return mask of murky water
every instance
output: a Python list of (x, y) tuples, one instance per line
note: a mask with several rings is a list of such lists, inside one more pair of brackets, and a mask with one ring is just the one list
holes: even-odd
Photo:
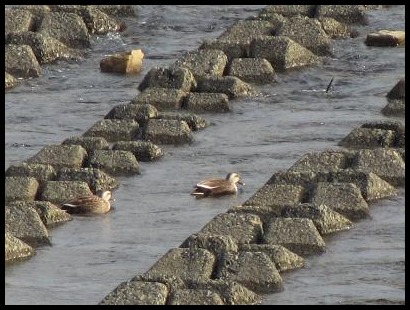
[[(353, 40), (335, 42), (335, 59), (329, 59), (325, 65), (278, 75), (278, 83), (259, 87), (261, 95), (252, 99), (231, 101), (234, 111), (226, 114), (201, 114), (211, 125), (204, 130), (194, 133), (195, 143), (179, 147), (163, 146), (166, 155), (155, 163), (141, 163), (141, 175), (120, 178), (121, 186), (115, 193), (115, 211), (107, 215), (94, 217), (77, 217), (72, 221), (51, 230), (53, 246), (36, 249), (38, 254), (28, 261), (5, 267), (5, 304), (96, 304), (120, 283), (146, 271), (171, 248), (178, 247), (189, 235), (198, 231), (217, 214), (226, 212), (229, 207), (244, 202), (276, 172), (287, 169), (306, 152), (340, 148), (336, 144), (353, 129), (367, 121), (391, 119), (381, 115), (380, 110), (387, 104), (385, 95), (404, 74), (405, 48), (370, 48), (363, 44), (366, 33), (384, 28), (404, 29), (404, 5), (369, 13), (371, 25), (359, 28), (361, 36)], [(96, 38), (89, 58), (80, 63), (68, 64), (63, 62), (45, 68), (42, 77), (25, 82), (5, 95), (5, 168), (20, 163), (49, 144), (59, 144), (66, 138), (82, 134), (116, 105), (130, 101), (138, 92), (137, 87), (148, 70), (155, 66), (168, 66), (186, 51), (197, 49), (204, 38), (215, 38), (235, 21), (256, 14), (263, 6), (138, 6), (138, 18), (127, 18), (128, 29), (125, 34)], [(264, 297), (263, 304), (365, 304), (404, 303), (405, 287), (404, 255), (405, 251), (405, 222), (404, 218), (405, 192), (402, 188), (399, 196), (372, 204), (370, 219), (358, 222), (356, 228), (326, 238), (327, 252), (322, 255), (308, 258), (306, 268), (283, 274), (285, 291)], [(209, 176), (223, 176), (230, 171), (239, 171), (247, 184), (239, 196), (198, 200), (189, 195), (194, 182)], [(144, 49), (144, 71), (135, 77), (100, 73), (99, 62), (104, 55), (136, 48)], [(334, 75), (334, 92), (329, 96), (324, 95), (323, 90)]]

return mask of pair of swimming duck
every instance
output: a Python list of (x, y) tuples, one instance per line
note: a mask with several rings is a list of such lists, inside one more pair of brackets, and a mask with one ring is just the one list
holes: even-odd
[[(76, 197), (61, 204), (61, 209), (71, 214), (86, 214), (88, 213), (101, 214), (111, 211), (112, 191), (104, 191), (97, 195), (88, 195)], [(238, 173), (232, 172), (227, 175), (225, 179), (207, 179), (195, 184), (194, 191), (190, 193), (198, 198), (214, 196), (231, 195), (236, 194), (238, 191), (237, 184), (245, 185)]]

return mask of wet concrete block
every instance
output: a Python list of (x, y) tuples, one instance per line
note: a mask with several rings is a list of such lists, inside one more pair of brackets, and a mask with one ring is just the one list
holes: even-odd
[(317, 5), (316, 13), (314, 17), (318, 18), (325, 17), (329, 17), (333, 18), (342, 23), (351, 24), (368, 25), (368, 18), (365, 7), (361, 5)]
[(34, 177), (14, 176), (12, 177), (5, 177), (5, 203), (10, 202), (16, 200), (35, 200), (39, 187), (39, 183)]
[(65, 222), (72, 220), (72, 216), (55, 205), (48, 201), (16, 201), (9, 203), (9, 206), (30, 207), (35, 209), (38, 213), (41, 219), (46, 226), (47, 227), (51, 227), (57, 224)]
[(189, 69), (197, 80), (203, 77), (210, 76), (222, 77), (224, 73), (225, 68), (228, 62), (228, 58), (222, 50), (212, 49), (199, 49), (187, 52), (186, 54), (176, 60), (169, 68), (173, 68), (184, 67)]
[(242, 58), (247, 57), (249, 49), (250, 42), (244, 41), (240, 41), (232, 39), (205, 39), (198, 49), (217, 49), (223, 51), (227, 57), (229, 63), (232, 59), (237, 58)]
[(218, 40), (232, 40), (240, 42), (245, 42), (249, 44), (253, 38), (261, 36), (267, 36), (274, 35), (274, 31), (275, 29), (273, 24), (268, 21), (264, 20), (257, 20), (248, 19), (244, 20), (239, 20), (237, 21), (219, 36), (218, 35)]
[(191, 143), (193, 140), (193, 135), (191, 129), (185, 121), (158, 119), (150, 119), (147, 124), (143, 131), (143, 138), (145, 141), (149, 141), (155, 144), (170, 144), (179, 145), (187, 143)]
[(234, 240), (237, 244), (248, 243), (257, 243), (260, 241), (262, 233), (262, 222), (259, 217), (253, 214), (249, 214), (229, 213), (222, 213), (217, 215), (202, 228), (198, 233), (208, 234), (212, 234), (219, 235), (228, 236)]
[(325, 243), (316, 227), (311, 219), (305, 218), (273, 218), (268, 224), (265, 232), (263, 236), (263, 243), (281, 245), (293, 252), (303, 257), (310, 255), (323, 253), (326, 249)]
[(283, 281), (279, 273), (274, 264), (266, 253), (260, 252), (247, 252), (241, 251), (237, 253), (228, 253), (224, 256), (222, 264), (218, 267), (216, 278), (219, 279), (235, 281), (258, 293), (269, 293), (283, 291)]
[(300, 15), (304, 16), (313, 17), (316, 10), (317, 5), (268, 5), (260, 11), (259, 15), (270, 14), (276, 13), (286, 17), (292, 17), (290, 16)]
[(240, 251), (253, 252), (261, 252), (266, 253), (274, 264), (278, 272), (283, 272), (289, 270), (303, 268), (305, 265), (305, 259), (302, 257), (292, 252), (286, 248), (280, 245), (262, 244), (240, 244)]
[(12, 75), (6, 72), (5, 73), (5, 90), (7, 90), (13, 88), (19, 84), (18, 80)]
[(96, 168), (89, 168), (61, 168), (57, 174), (56, 181), (77, 181), (86, 182), (93, 193), (96, 193), (105, 190), (111, 190), (115, 189), (119, 187), (119, 181), (101, 170)]
[(42, 71), (41, 67), (32, 49), (29, 45), (5, 44), (5, 71), (17, 78), (23, 78), (23, 79), (39, 77), (41, 75)]
[(109, 174), (114, 176), (119, 175), (129, 175), (140, 174), (140, 167), (138, 162), (136, 158), (133, 153), (129, 151), (119, 150), (94, 150), (89, 156), (88, 160), (88, 164), (90, 167), (100, 169), (105, 172)]
[(81, 9), (81, 11), (77, 13), (82, 17), (87, 27), (90, 34), (103, 35), (110, 33), (121, 32), (125, 30), (126, 28), (125, 22), (117, 18), (112, 17), (107, 13), (100, 9), (99, 6), (86, 6)]
[(287, 205), (282, 209), (281, 213), (281, 217), (298, 218), (306, 218), (311, 219), (319, 232), (322, 236), (328, 234), (344, 230), (348, 230), (355, 225), (347, 218), (323, 204), (301, 203), (303, 204), (299, 204)]
[(155, 118), (158, 116), (158, 111), (154, 105), (148, 104), (140, 104), (134, 103), (136, 99), (134, 99), (129, 103), (121, 104), (114, 107), (104, 118), (107, 119), (132, 119), (138, 122), (140, 127), (144, 126), (148, 119)]
[(176, 289), (171, 295), (166, 305), (223, 305), (225, 304), (218, 293), (214, 292), (210, 290), (202, 289)]
[(318, 19), (323, 29), (330, 38), (335, 39), (346, 39), (359, 36), (358, 35), (358, 33), (350, 27), (344, 23), (342, 23), (330, 17), (322, 17)]
[(81, 146), (89, 153), (94, 150), (107, 149), (109, 149), (109, 144), (107, 140), (105, 138), (101, 137), (88, 137), (79, 136), (75, 137), (71, 137), (66, 139), (61, 143), (64, 145), (79, 145)]
[(282, 72), (287, 70), (320, 63), (320, 58), (304, 47), (293, 40), (285, 36), (264, 36), (266, 37), (255, 38), (250, 45), (250, 56), (253, 58), (264, 58), (269, 61), (276, 72)]
[(404, 102), (405, 96), (405, 78), (401, 78), (390, 91), (386, 94), (387, 99), (392, 100), (403, 100)]
[(217, 112), (222, 113), (231, 111), (231, 108), (229, 104), (229, 98), (226, 94), (222, 93), (198, 93), (192, 92), (187, 95), (183, 107), (188, 110), (194, 112), (200, 113), (209, 112)]
[(140, 134), (140, 128), (138, 122), (132, 119), (105, 119), (98, 121), (82, 135), (88, 137), (101, 137), (105, 138), (108, 142), (125, 141), (137, 139)]
[(405, 163), (399, 152), (391, 148), (376, 148), (374, 149), (368, 149), (358, 150), (352, 161), (352, 168), (367, 172), (371, 172), (377, 175), (384, 180), (395, 186), (404, 186), (405, 182)]
[(311, 203), (318, 205), (325, 205), (335, 211), (353, 221), (365, 218), (369, 216), (369, 206), (363, 197), (359, 188), (353, 183), (340, 183), (318, 182), (311, 194), (310, 199)]
[(112, 150), (119, 150), (128, 151), (132, 153), (138, 161), (142, 161), (146, 162), (153, 161), (158, 159), (164, 155), (163, 149), (149, 141), (119, 141), (113, 145)]
[(102, 299), (99, 303), (99, 305), (165, 305), (168, 295), (168, 289), (166, 285), (162, 283), (155, 282), (135, 281), (127, 281), (120, 284), (111, 292)]
[(43, 64), (50, 63), (54, 62), (58, 60), (71, 60), (76, 59), (80, 60), (85, 54), (79, 50), (71, 48), (56, 39), (46, 35), (37, 32), (27, 31), (28, 32), (11, 33), (7, 38), (7, 43), (12, 44), (23, 45), (27, 45), (31, 47), (34, 54), (39, 64)]
[(78, 181), (49, 181), (46, 182), (43, 190), (40, 195), (40, 200), (48, 201), (54, 204), (59, 205), (64, 202), (71, 198), (82, 195), (88, 195), (92, 194), (91, 190), (86, 182)]
[(321, 24), (316, 18), (312, 18), (305, 16), (296, 15), (291, 17), (285, 22), (281, 24), (276, 31), (275, 35), (278, 36), (287, 37), (296, 42), (310, 51), (319, 56), (330, 56), (332, 53), (332, 41), (323, 29)]
[(367, 202), (389, 197), (396, 196), (398, 191), (390, 184), (382, 179), (378, 176), (376, 174), (353, 169), (343, 169), (336, 172), (327, 172), (329, 173), (319, 172), (317, 174), (317, 181), (320, 182), (345, 183), (353, 183), (359, 188), (361, 192), (363, 197)]
[(82, 167), (84, 163), (87, 156), (87, 152), (82, 146), (78, 145), (48, 145), (42, 149), (35, 155), (27, 160), (26, 162), (30, 164), (48, 164), (52, 166), (56, 169), (59, 169), (63, 167), (78, 168)]
[(163, 111), (181, 109), (182, 104), (187, 93), (179, 89), (166, 88), (154, 87), (147, 87), (140, 93), (130, 102), (133, 104), (138, 104), (142, 105), (145, 104), (149, 104), (155, 107), (159, 111)]
[(203, 129), (209, 126), (209, 124), (206, 119), (193, 113), (187, 112), (183, 112), (179, 111), (177, 112), (167, 111), (163, 111), (158, 113), (158, 119), (171, 120), (175, 120), (184, 121), (188, 124), (189, 128), (193, 131), (197, 131), (198, 130)]
[(405, 101), (404, 99), (402, 100), (389, 100), (388, 104), (384, 107), (382, 108), (381, 113), (386, 116), (400, 116), (404, 117), (405, 115)]
[[(269, 216), (278, 216), (283, 206), (282, 205), (302, 202), (306, 191), (304, 187), (298, 185), (284, 184), (266, 184), (260, 188), (247, 200), (243, 204), (243, 206), (259, 206), (266, 207), (267, 211), (272, 214)], [(265, 223), (265, 216), (268, 216), (270, 214), (265, 214), (264, 219)]]
[(70, 47), (77, 48), (87, 48), (91, 46), (90, 40), (90, 36), (87, 27), (84, 22), (80, 15), (74, 13), (66, 12), (50, 12), (49, 14), (45, 14), (41, 20), (38, 25), (37, 31), (42, 34), (47, 35), (56, 39)]
[(231, 305), (251, 305), (259, 303), (261, 300), (261, 296), (250, 290), (243, 285), (235, 281), (228, 280), (214, 279), (210, 279), (205, 281), (190, 281), (187, 287), (194, 289), (203, 289), (212, 291), (217, 292), (222, 299), (224, 304)]
[(6, 231), (5, 234), (5, 264), (10, 263), (16, 261), (27, 259), (31, 257), (36, 254), (36, 253), (35, 249), (26, 243), (15, 237), (10, 233)]
[(247, 83), (251, 83), (260, 85), (272, 83), (276, 82), (276, 74), (272, 66), (269, 61), (263, 58), (234, 58), (228, 67), (227, 75), (235, 76)]
[(6, 38), (10, 33), (16, 33), (28, 31), (33, 31), (34, 29), (35, 20), (33, 14), (29, 10), (12, 8), (14, 9), (5, 9), (5, 34)]
[(348, 164), (348, 156), (345, 151), (341, 151), (325, 150), (326, 151), (315, 152), (311, 152), (304, 155), (291, 166), (288, 170), (288, 172), (295, 172), (302, 171), (306, 170), (315, 172), (320, 171), (336, 171), (345, 168)]
[(292, 171), (281, 171), (274, 173), (271, 177), (265, 184), (290, 185), (298, 185), (303, 187), (307, 189), (311, 187), (315, 183), (317, 178), (315, 172), (311, 171), (304, 170), (296, 172)]
[(207, 250), (199, 248), (175, 248), (170, 250), (157, 261), (148, 271), (143, 274), (143, 276), (154, 281), (161, 278), (167, 277), (180, 279), (184, 281), (195, 279), (196, 280), (206, 280), (211, 278), (216, 260), (216, 258), (212, 253)]
[(395, 132), (391, 130), (380, 129), (374, 128), (355, 128), (344, 138), (339, 142), (339, 146), (347, 148), (356, 149), (371, 148), (388, 147), (392, 147), (395, 142)]
[(141, 83), (138, 85), (138, 90), (142, 91), (149, 87), (157, 87), (164, 88), (179, 89), (182, 91), (188, 92), (192, 91), (197, 87), (197, 83), (192, 73), (189, 69), (185, 68), (167, 68), (157, 67), (151, 69), (145, 76)]
[(13, 165), (8, 168), (5, 173), (6, 176), (33, 177), (38, 181), (40, 186), (46, 181), (55, 179), (57, 174), (53, 166), (46, 164), (33, 164), (24, 163), (17, 165)]
[(23, 241), (33, 247), (36, 247), (42, 245), (51, 245), (51, 237), (48, 232), (46, 227), (39, 215), (35, 209), (31, 207), (22, 205), (11, 205), (9, 206), (5, 206), (5, 231), (11, 233), (15, 237)]
[(201, 78), (198, 82), (196, 92), (211, 93), (223, 93), (227, 95), (230, 99), (234, 98), (250, 96), (252, 94), (253, 90), (252, 86), (236, 77), (232, 76), (225, 76), (221, 77), (211, 77)]
[(367, 122), (361, 125), (361, 128), (367, 128), (376, 129), (389, 130), (394, 131), (395, 135), (394, 143), (390, 146), (393, 147), (404, 147), (405, 126), (402, 122), (393, 120), (384, 120), (380, 121), (375, 121)]

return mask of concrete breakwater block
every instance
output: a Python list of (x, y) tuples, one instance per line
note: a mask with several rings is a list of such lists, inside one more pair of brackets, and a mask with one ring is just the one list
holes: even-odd
[(202, 93), (190, 92), (186, 97), (183, 106), (186, 109), (190, 111), (199, 113), (210, 112), (215, 112), (222, 113), (231, 111), (231, 108), (229, 104), (229, 98), (227, 94), (221, 93)]
[(78, 145), (50, 145), (46, 146), (35, 155), (27, 160), (25, 161), (30, 164), (48, 164), (52, 166), (56, 169), (64, 167), (78, 168), (82, 167), (85, 161), (87, 156), (87, 152), (82, 146)]
[(128, 151), (132, 153), (135, 157), (137, 161), (143, 161), (145, 162), (154, 161), (160, 158), (165, 154), (162, 148), (156, 145), (149, 141), (119, 141), (112, 146), (112, 150), (119, 150)]
[(386, 94), (387, 99), (392, 100), (399, 99), (404, 100), (405, 98), (405, 78), (401, 78), (390, 91)]
[(390, 148), (376, 148), (374, 149), (368, 149), (358, 150), (352, 160), (352, 168), (370, 173), (370, 172), (376, 174), (382, 179), (388, 182), (394, 186), (403, 186), (405, 183), (405, 163), (400, 154), (396, 149)]
[(197, 83), (192, 73), (189, 69), (177, 67), (178, 68), (167, 68), (157, 67), (151, 69), (144, 77), (144, 78), (137, 88), (142, 92), (142, 91), (149, 87), (155, 87), (164, 88), (179, 89), (182, 91), (188, 92), (193, 91), (197, 87)]
[(148, 104), (143, 104), (135, 103), (135, 98), (130, 103), (120, 104), (111, 109), (105, 116), (104, 119), (128, 119), (135, 120), (141, 128), (145, 124), (148, 119), (155, 118), (158, 116), (158, 111), (154, 105)]
[(39, 182), (40, 188), (44, 182), (55, 179), (57, 174), (53, 166), (46, 164), (31, 164), (22, 162), (22, 164), (9, 166), (5, 173), (6, 177), (8, 176), (29, 177), (33, 177)]
[(56, 181), (78, 181), (87, 183), (90, 189), (94, 194), (103, 190), (111, 190), (115, 189), (119, 187), (119, 181), (103, 171), (97, 168), (84, 167), (82, 168), (61, 168), (57, 174)]
[(394, 131), (390, 130), (374, 128), (361, 128), (354, 128), (348, 135), (339, 142), (339, 146), (354, 149), (370, 148), (385, 147), (391, 147), (395, 142), (396, 134)]
[(293, 252), (303, 257), (310, 255), (323, 253), (326, 249), (325, 243), (316, 227), (311, 219), (305, 218), (272, 218), (267, 225), (263, 238), (263, 243), (281, 245)]
[(39, 187), (39, 183), (34, 177), (16, 176), (5, 177), (5, 200), (6, 204), (9, 202), (16, 200), (35, 200), (36, 198)]
[[(181, 109), (182, 104), (188, 92), (178, 89), (167, 88), (161, 87), (147, 87), (134, 98), (132, 99), (131, 104), (138, 104), (142, 105), (145, 104), (149, 104), (155, 107), (157, 111), (161, 111), (174, 110)], [(155, 117), (149, 117), (154, 119)]]
[(138, 162), (136, 158), (132, 152), (123, 150), (95, 150), (88, 156), (88, 163), (87, 163), (90, 167), (100, 169), (110, 175), (116, 176), (117, 175), (129, 175), (140, 174), (140, 167)]
[(253, 214), (227, 213), (223, 213), (217, 215), (200, 230), (199, 233), (220, 235), (227, 236), (231, 237), (238, 245), (244, 243), (257, 243), (260, 241), (262, 234), (262, 222), (259, 217)]
[(169, 298), (168, 305), (224, 305), (224, 302), (219, 294), (213, 291), (205, 289), (175, 289)]
[(20, 205), (13, 205), (7, 206), (6, 204), (5, 209), (5, 231), (11, 233), (15, 237), (23, 241), (33, 247), (36, 247), (42, 245), (51, 245), (51, 238), (45, 225), (41, 219), (39, 215), (34, 208), (28, 206)]
[(198, 80), (198, 84), (195, 91), (202, 93), (223, 93), (227, 95), (230, 99), (234, 98), (250, 96), (254, 91), (251, 85), (243, 81), (236, 77), (232, 76), (225, 76), (221, 77), (205, 77)]
[(369, 216), (369, 207), (360, 190), (354, 183), (341, 183), (317, 182), (315, 185), (310, 195), (310, 202), (317, 205), (325, 205), (340, 214), (353, 221), (365, 218)]
[(305, 154), (292, 165), (288, 170), (288, 172), (309, 171), (315, 172), (322, 171), (336, 171), (345, 168), (348, 164), (348, 152), (339, 150), (335, 151), (331, 150), (324, 150), (326, 151), (312, 152)]
[(312, 220), (315, 226), (319, 232), (321, 236), (339, 231), (348, 230), (353, 227), (353, 223), (348, 219), (342, 215), (323, 204), (302, 203), (300, 204), (288, 205), (284, 206), (281, 212), (281, 217), (290, 218), (307, 218)]
[(15, 237), (9, 232), (5, 231), (5, 263), (13, 262), (30, 258), (31, 257), (36, 254), (36, 253), (35, 249), (26, 243)]
[(150, 119), (147, 123), (143, 130), (142, 136), (145, 141), (149, 141), (155, 144), (170, 144), (179, 145), (193, 142), (193, 136), (192, 131), (186, 122), (181, 120), (152, 119)]
[(264, 58), (269, 61), (276, 72), (282, 72), (291, 69), (320, 63), (320, 57), (315, 55), (310, 51), (293, 40), (285, 36), (265, 36), (256, 38), (250, 43), (250, 57), (255, 58)]
[(94, 150), (99, 149), (109, 149), (109, 144), (107, 140), (105, 138), (101, 137), (91, 137), (75, 136), (77, 137), (72, 137), (68, 138), (61, 143), (64, 145), (79, 145), (86, 149), (87, 153), (89, 153)]
[(165, 305), (168, 295), (169, 291), (167, 285), (157, 282), (133, 281), (127, 281), (119, 284), (112, 292), (105, 296), (103, 300), (99, 302), (99, 305)]
[(96, 136), (105, 138), (109, 142), (124, 141), (129, 140), (133, 140), (138, 138), (140, 134), (140, 128), (138, 122), (132, 119), (104, 119), (98, 121), (83, 134), (83, 136), (88, 137), (96, 137)]
[(171, 120), (185, 121), (188, 125), (189, 127), (192, 131), (196, 131), (208, 127), (209, 125), (208, 121), (202, 117), (190, 112), (184, 112), (180, 111), (176, 112), (170, 111), (162, 111), (158, 113), (158, 119)]
[(224, 73), (225, 68), (228, 62), (228, 58), (222, 50), (212, 49), (199, 49), (187, 52), (182, 56), (177, 59), (169, 68), (177, 68), (181, 67), (189, 69), (193, 75), (196, 80), (208, 76), (222, 77)]
[(5, 71), (12, 75), (16, 78), (29, 78), (38, 77), (41, 75), (42, 71), (41, 67), (37, 60), (32, 48), (28, 45), (5, 44)]
[(275, 265), (278, 272), (282, 272), (294, 269), (303, 268), (305, 265), (305, 259), (302, 257), (284, 247), (285, 246), (270, 244), (241, 244), (239, 248), (240, 251), (251, 252), (262, 252), (268, 255), (271, 260)]
[(228, 67), (227, 75), (231, 76), (235, 76), (245, 82), (250, 83), (261, 85), (276, 82), (276, 74), (270, 62), (263, 58), (234, 58)]
[(54, 226), (57, 224), (63, 223), (72, 220), (72, 216), (63, 210), (62, 210), (57, 206), (48, 201), (14, 201), (9, 203), (9, 206), (15, 206), (23, 208), (28, 207), (35, 209), (39, 215), (44, 224), (48, 228)]
[(234, 281), (240, 283), (249, 289), (258, 293), (269, 293), (283, 291), (283, 281), (275, 265), (266, 253), (260, 252), (252, 252), (240, 251), (237, 253), (230, 252), (223, 256), (222, 263), (217, 267), (216, 278), (219, 279)]
[(81, 195), (88, 195), (92, 194), (91, 190), (86, 182), (78, 181), (49, 181), (45, 183), (44, 188), (40, 194), (40, 200), (49, 201), (57, 205), (58, 205), (71, 198)]

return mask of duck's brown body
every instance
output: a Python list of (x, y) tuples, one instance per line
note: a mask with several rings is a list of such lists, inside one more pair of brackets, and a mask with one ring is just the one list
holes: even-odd
[(236, 194), (238, 191), (237, 184), (246, 185), (242, 181), (238, 173), (229, 173), (225, 179), (210, 179), (204, 180), (200, 182), (195, 185), (195, 189), (191, 194), (199, 198), (204, 197), (214, 196), (231, 195)]
[(66, 211), (67, 213), (74, 214), (100, 214), (109, 212), (111, 209), (111, 205), (110, 201), (112, 197), (112, 193), (109, 191), (104, 191), (101, 196), (93, 195), (88, 195), (76, 197), (69, 200), (61, 204), (61, 209)]

